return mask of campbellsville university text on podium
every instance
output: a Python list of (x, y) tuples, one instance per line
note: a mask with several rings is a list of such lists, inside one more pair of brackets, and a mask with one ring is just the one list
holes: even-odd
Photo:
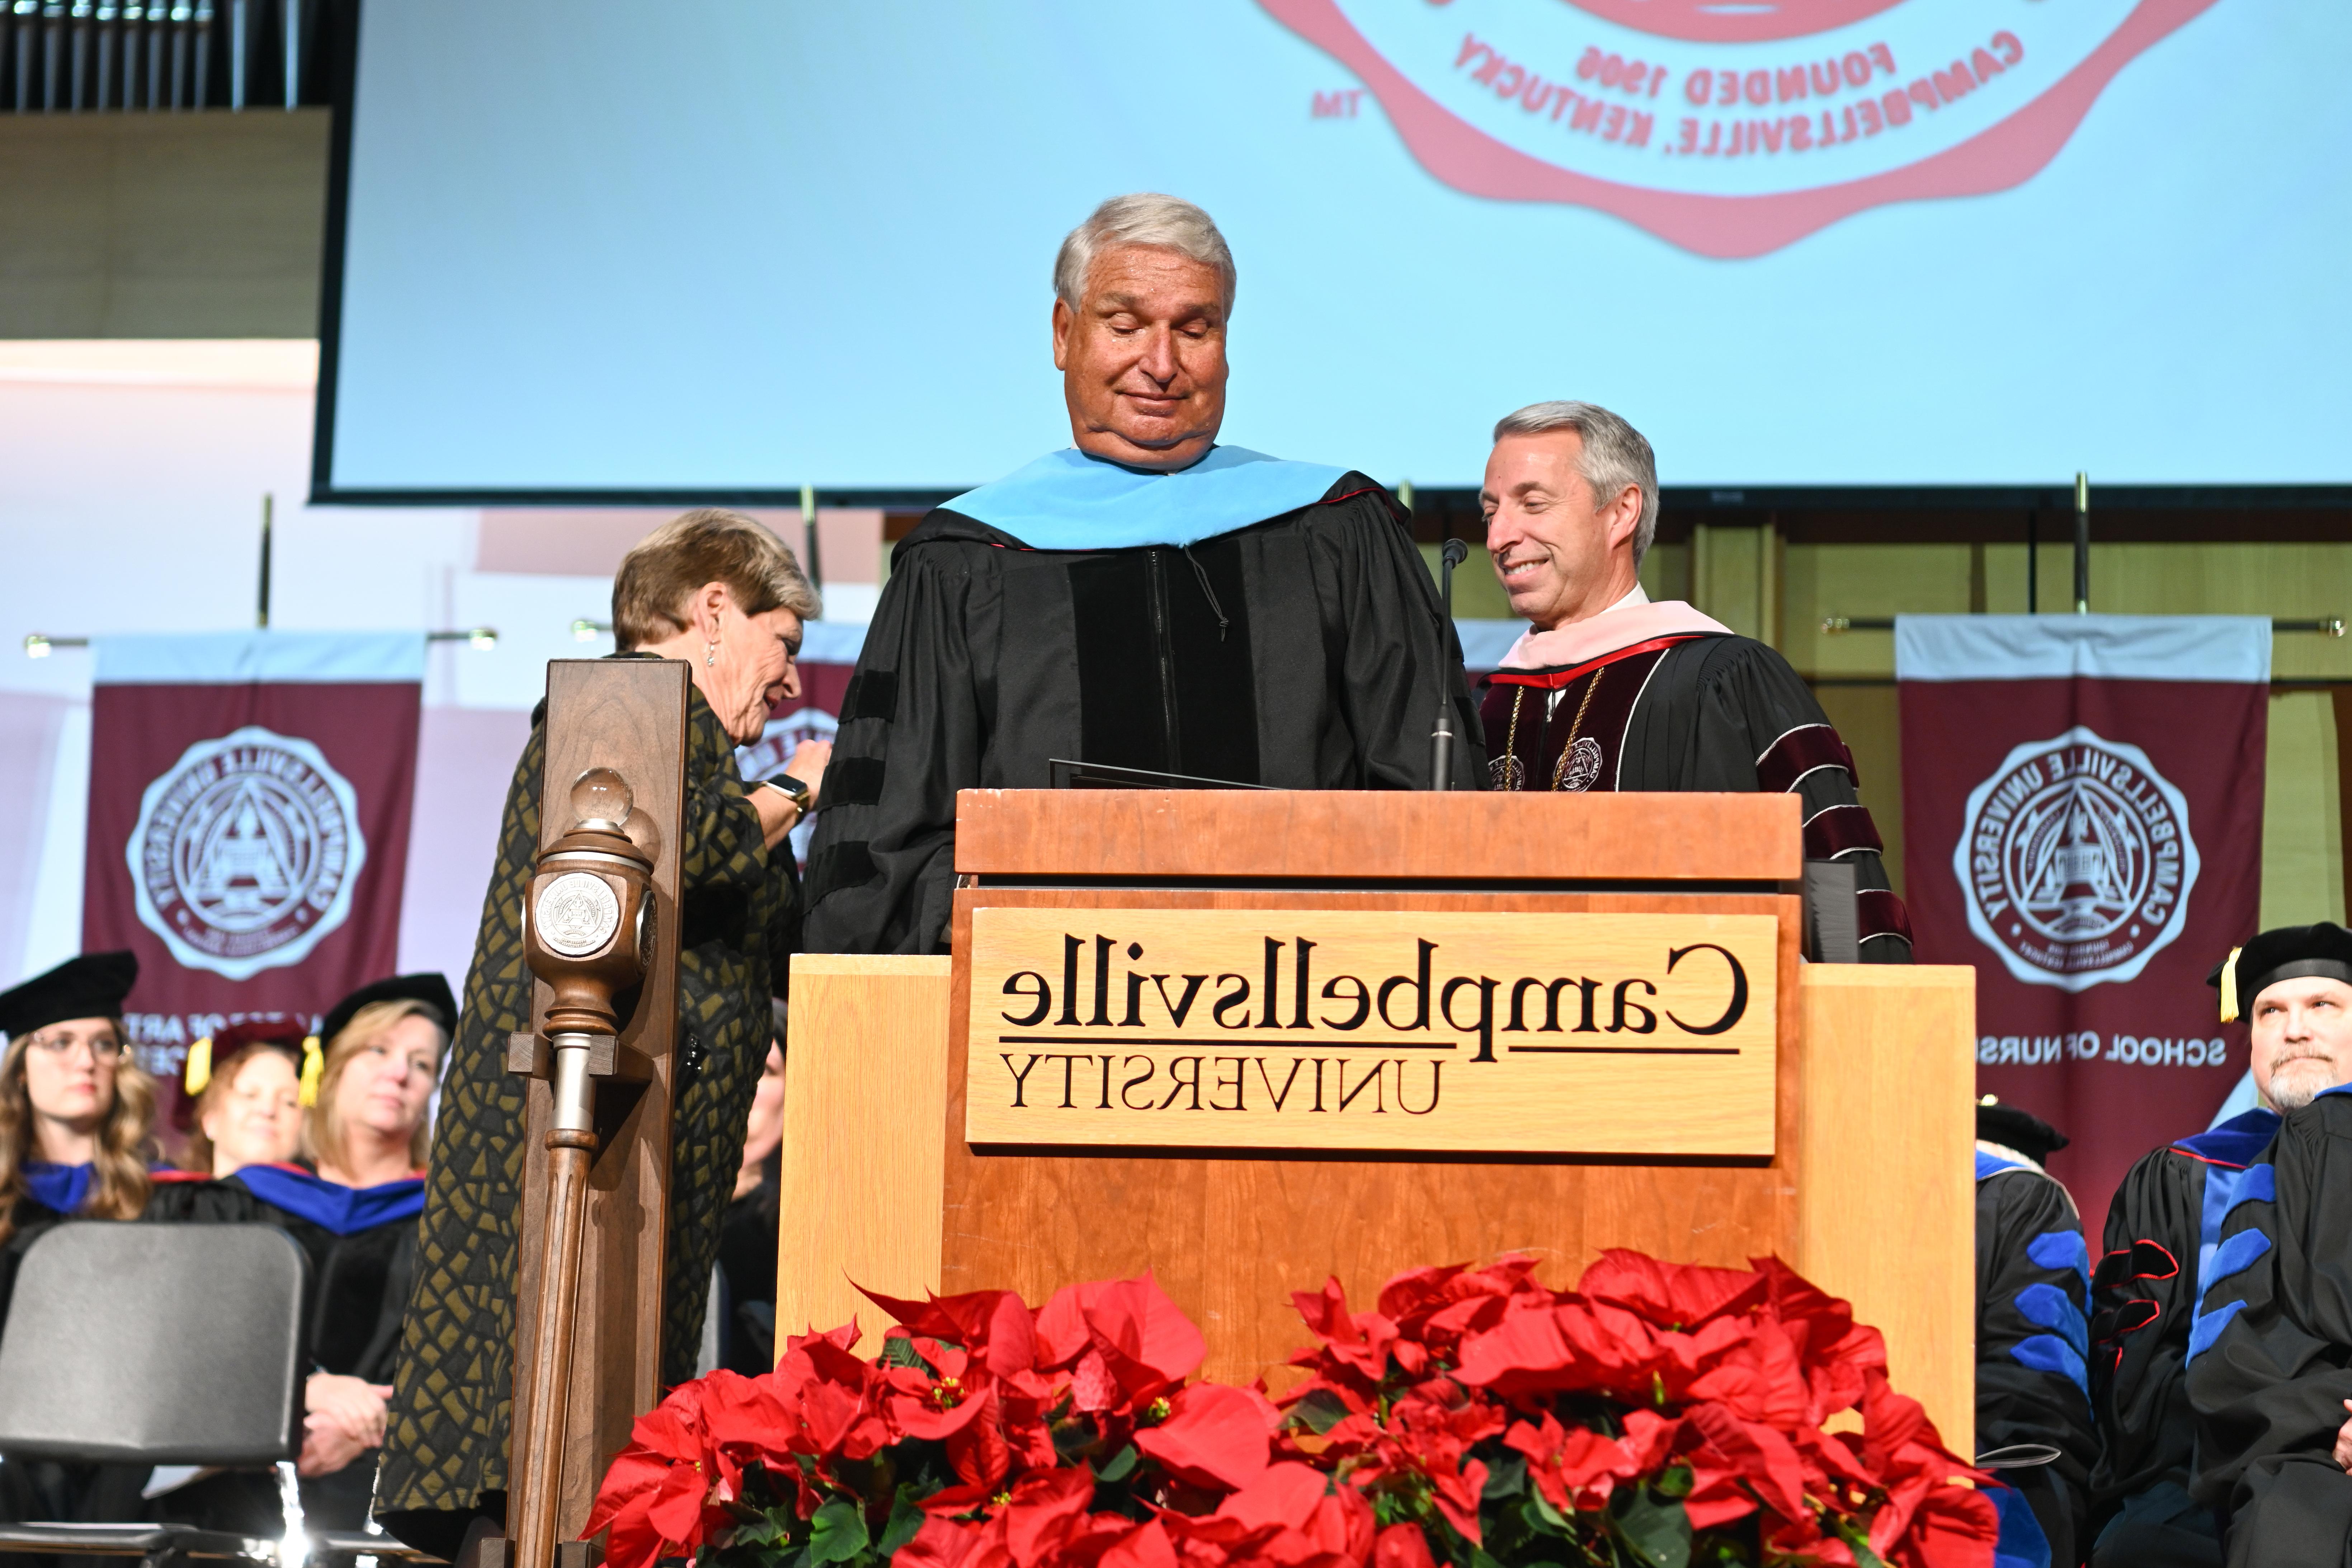
[(1774, 1153), (1778, 920), (1767, 915), (1213, 909), (1068, 910), (987, 906), (972, 911), (965, 1135), (972, 1143), (1763, 1156)]

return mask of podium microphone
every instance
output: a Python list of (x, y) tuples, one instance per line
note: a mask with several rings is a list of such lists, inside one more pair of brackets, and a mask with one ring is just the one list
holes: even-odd
[[(1452, 690), (1449, 679), (1441, 668), (1442, 694), (1436, 722), (1431, 737), (1433, 781), (1433, 790), (1444, 791), (1451, 789), (1451, 767), (1454, 737), (1450, 726)], [(1441, 549), (1441, 594), (1445, 626), (1450, 636), (1454, 626), (1452, 583), (1454, 569), (1467, 559), (1468, 546), (1463, 540), (1448, 537)]]

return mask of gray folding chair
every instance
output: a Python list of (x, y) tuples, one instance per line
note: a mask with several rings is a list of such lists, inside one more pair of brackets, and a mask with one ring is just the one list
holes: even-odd
[(302, 1441), (304, 1253), (283, 1230), (266, 1225), (161, 1225), (75, 1221), (39, 1237), (22, 1257), (0, 1348), (0, 1451), (16, 1458), (90, 1463), (277, 1468), (286, 1505), (287, 1535), (275, 1541), (169, 1524), (24, 1523), (0, 1526), (0, 1552), (140, 1556), (145, 1568), (167, 1568), (195, 1560), (228, 1560), (294, 1568), (311, 1555), (418, 1561), (421, 1555), (380, 1534), (340, 1531), (315, 1538), (303, 1530), (292, 1465)]

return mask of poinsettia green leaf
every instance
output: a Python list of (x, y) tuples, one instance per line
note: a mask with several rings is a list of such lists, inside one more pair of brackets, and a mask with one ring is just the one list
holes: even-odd
[(853, 1502), (838, 1500), (821, 1505), (811, 1521), (809, 1559), (813, 1566), (849, 1562), (868, 1547), (870, 1541), (862, 1510)]
[(1647, 1488), (1631, 1488), (1618, 1493), (1612, 1502), (1612, 1529), (1645, 1568), (1689, 1568), (1694, 1533), (1686, 1510), (1679, 1500), (1657, 1497)]
[(1830, 1531), (1847, 1545), (1854, 1558), (1856, 1568), (1885, 1568), (1885, 1562), (1869, 1548), (1867, 1532), (1858, 1522), (1832, 1515), (1827, 1517), (1824, 1521)]
[(1088, 1422), (1068, 1421), (1050, 1426), (1049, 1430), (1057, 1458), (1063, 1465), (1074, 1465), (1086, 1459), (1099, 1445), (1099, 1437)]
[(1688, 1496), (1695, 1484), (1695, 1474), (1687, 1464), (1676, 1464), (1666, 1468), (1649, 1484), (1662, 1498), (1679, 1499)]
[(937, 1377), (937, 1369), (925, 1360), (915, 1347), (911, 1338), (904, 1336), (894, 1336), (885, 1340), (881, 1360), (889, 1366), (917, 1368), (932, 1376)]
[(1291, 1407), (1290, 1419), (1318, 1436), (1326, 1434), (1349, 1414), (1346, 1405), (1336, 1394), (1327, 1389), (1314, 1389)]
[(1568, 1534), (1570, 1521), (1563, 1515), (1538, 1491), (1531, 1491), (1523, 1509), (1530, 1526), (1549, 1533)]
[(1140, 1458), (1138, 1448), (1130, 1443), (1098, 1468), (1096, 1472), (1097, 1480), (1111, 1483), (1122, 1481), (1134, 1472)]
[(1527, 1460), (1525, 1455), (1515, 1450), (1505, 1450), (1496, 1454), (1482, 1454), (1489, 1469), (1482, 1492), (1482, 1499), (1506, 1498), (1517, 1495), (1526, 1489)]
[(796, 1520), (790, 1507), (763, 1510), (757, 1521), (740, 1522), (734, 1528), (730, 1544), (738, 1546), (769, 1546), (786, 1542)]
[(900, 1486), (878, 1550), (878, 1555), (885, 1559), (890, 1558), (919, 1532), (927, 1517), (910, 1494), (918, 1489), (910, 1486)]

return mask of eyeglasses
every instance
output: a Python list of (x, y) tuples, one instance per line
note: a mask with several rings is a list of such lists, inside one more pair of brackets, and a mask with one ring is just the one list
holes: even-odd
[(122, 1056), (123, 1044), (110, 1033), (89, 1037), (34, 1035), (27, 1042), (27, 1049), (42, 1051), (53, 1058), (64, 1058), (79, 1047), (87, 1047), (94, 1061), (100, 1063), (113, 1063)]

